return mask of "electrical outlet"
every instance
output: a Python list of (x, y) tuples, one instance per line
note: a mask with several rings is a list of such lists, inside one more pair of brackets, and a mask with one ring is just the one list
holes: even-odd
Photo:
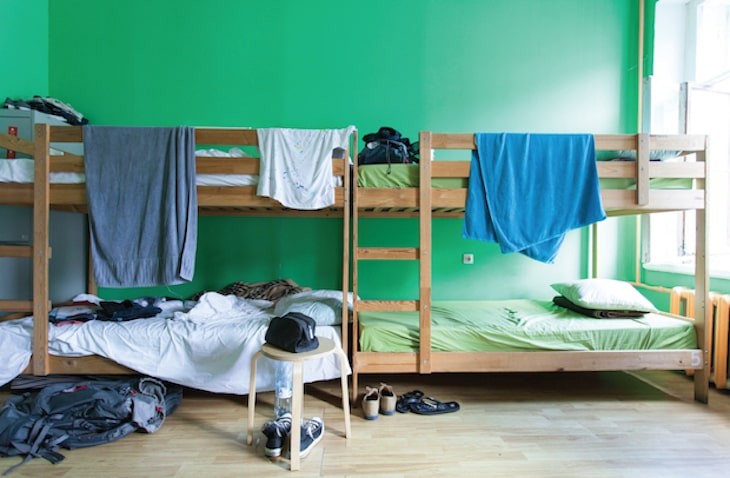
[(463, 264), (465, 264), (469, 265), (474, 264), (474, 255), (471, 253), (467, 253), (463, 254)]

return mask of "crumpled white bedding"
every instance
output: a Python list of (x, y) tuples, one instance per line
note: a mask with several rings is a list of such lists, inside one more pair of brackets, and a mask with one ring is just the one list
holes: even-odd
[[(0, 183), (32, 183), (34, 179), (34, 164), (32, 159), (26, 158), (0, 160)], [(197, 174), (196, 179), (196, 185), (201, 186), (257, 186), (259, 181), (259, 176), (250, 174)], [(51, 184), (80, 184), (85, 182), (85, 174), (72, 172), (51, 172), (49, 179)], [(237, 148), (233, 148), (228, 152), (212, 149), (196, 151), (196, 156), (225, 157), (248, 157), (246, 153)], [(343, 182), (341, 177), (333, 176), (332, 183), (334, 187), (341, 187)]]
[(4, 365), (0, 369), (0, 384), (5, 384), (22, 372), (29, 363), (32, 355), (32, 336), (33, 332), (32, 317), (25, 317), (27, 318), (4, 322), (0, 322), (0, 359)]
[[(0, 183), (32, 183), (34, 179), (34, 166), (33, 159), (21, 158), (0, 161)], [(253, 186), (258, 184), (258, 176), (247, 174), (200, 174), (196, 176), (196, 185), (201, 186)], [(51, 172), (49, 179), (51, 184), (80, 184), (85, 182), (85, 173), (63, 172)]]
[[(262, 309), (253, 301), (211, 292), (202, 296), (200, 301), (191, 310), (172, 312), (172, 318), (169, 310), (154, 318), (115, 322), (95, 320), (79, 324), (49, 325), (49, 350), (52, 355), (71, 356), (100, 355), (141, 373), (186, 386), (217, 393), (248, 394), (251, 359), (265, 341), (264, 337), (272, 314), (270, 309)], [(26, 318), (0, 323), (0, 356), (5, 365), (0, 370), (0, 384), (5, 384), (20, 374), (31, 359), (32, 317)], [(339, 378), (340, 371), (336, 356), (332, 354), (324, 358), (307, 362), (304, 368), (304, 381), (309, 382)], [(274, 362), (262, 356), (257, 366), (257, 390), (274, 390)], [(339, 327), (319, 326), (316, 334), (341, 344)]]

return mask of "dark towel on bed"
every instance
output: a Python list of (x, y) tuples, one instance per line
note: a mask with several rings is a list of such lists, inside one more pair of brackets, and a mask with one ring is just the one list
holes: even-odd
[(476, 133), (475, 138), (476, 148), (472, 156), (463, 232), (465, 238), (499, 243), (502, 253), (519, 252), (542, 262), (553, 263), (566, 232), (605, 219), (600, 194), (593, 136), (584, 134)]
[(85, 164), (92, 254), (95, 278), (98, 285), (108, 287), (127, 287), (177, 284), (192, 280), (194, 272), (197, 235), (197, 197), (195, 185), (195, 148), (194, 129), (190, 127), (164, 128), (87, 126), (83, 130)]
[(557, 296), (553, 298), (553, 303), (559, 306), (590, 317), (602, 319), (625, 318), (636, 318), (644, 316), (645, 312), (640, 312), (628, 310), (616, 310), (594, 309), (585, 308), (575, 304), (563, 296)]

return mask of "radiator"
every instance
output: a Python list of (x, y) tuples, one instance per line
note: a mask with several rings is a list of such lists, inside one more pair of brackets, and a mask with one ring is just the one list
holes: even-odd
[[(706, 310), (707, 315), (705, 323), (708, 330), (708, 334), (711, 338), (707, 346), (708, 353), (710, 358), (710, 380), (714, 382), (716, 388), (728, 389), (728, 354), (730, 330), (730, 295), (710, 292)], [(682, 287), (674, 287), (670, 295), (670, 313), (690, 318), (694, 317), (694, 307), (695, 295), (694, 290)]]

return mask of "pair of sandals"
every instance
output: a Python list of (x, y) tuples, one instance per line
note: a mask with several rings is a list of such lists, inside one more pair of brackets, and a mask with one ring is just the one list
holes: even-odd
[(426, 396), (420, 390), (415, 390), (401, 395), (396, 403), (396, 410), (400, 413), (406, 413), (410, 412), (423, 415), (433, 415), (451, 413), (459, 410), (460, 406), (456, 401), (447, 402), (442, 402), (432, 397)]

